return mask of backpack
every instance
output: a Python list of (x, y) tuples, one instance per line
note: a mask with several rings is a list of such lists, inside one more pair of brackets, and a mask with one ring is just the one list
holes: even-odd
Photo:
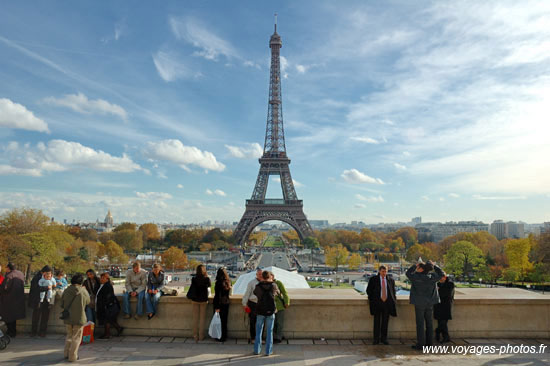
[(275, 302), (273, 294), (273, 284), (270, 282), (268, 287), (265, 283), (261, 283), (257, 285), (261, 291), (261, 295), (258, 299), (256, 310), (257, 315), (270, 316), (274, 314), (276, 309)]

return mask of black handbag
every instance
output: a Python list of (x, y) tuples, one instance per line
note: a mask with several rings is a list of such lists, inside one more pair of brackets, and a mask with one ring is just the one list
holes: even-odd
[(69, 310), (77, 295), (75, 295), (71, 301), (72, 302), (68, 305), (67, 309), (63, 309), (63, 310), (60, 315), (60, 319), (63, 320), (69, 319), (70, 315), (70, 314)]
[(196, 287), (194, 281), (192, 281), (191, 285), (187, 293), (186, 297), (191, 300), (195, 300), (197, 295), (196, 292)]
[(119, 301), (115, 301), (110, 303), (105, 307), (105, 314), (107, 319), (116, 319), (120, 311), (120, 306), (118, 302)]

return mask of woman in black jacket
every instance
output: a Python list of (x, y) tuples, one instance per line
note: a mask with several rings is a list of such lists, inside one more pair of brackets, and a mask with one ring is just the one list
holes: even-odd
[(121, 308), (118, 300), (114, 293), (114, 291), (108, 271), (101, 274), (100, 281), (101, 284), (96, 295), (96, 302), (95, 306), (97, 314), (97, 318), (99, 325), (104, 325), (104, 335), (99, 338), (104, 339), (110, 339), (111, 337), (110, 330), (112, 325), (117, 331), (117, 336), (121, 335), (124, 328), (119, 325), (117, 321), (117, 318)]
[(452, 319), (452, 304), (454, 300), (455, 285), (445, 274), (437, 284), (440, 299), (440, 303), (434, 306), (434, 316), (438, 321), (438, 325), (435, 331), (436, 340), (439, 341), (441, 336), (443, 336), (441, 343), (449, 342), (450, 340), (448, 329), (447, 322)]
[(95, 309), (95, 298), (101, 284), (99, 279), (93, 269), (90, 269), (85, 272), (87, 277), (83, 284), (87, 291), (90, 297), (90, 304), (86, 306), (85, 310), (86, 314), (87, 320), (88, 321), (96, 322)]
[(216, 280), (215, 285), (215, 295), (213, 301), (214, 312), (219, 312), (222, 328), (222, 337), (217, 341), (224, 342), (227, 338), (227, 327), (228, 315), (230, 299), (231, 286), (231, 282), (225, 268), (220, 268), (217, 272)]
[(193, 334), (195, 342), (202, 341), (204, 338), (206, 308), (208, 301), (208, 290), (211, 286), (211, 281), (207, 274), (205, 266), (201, 264), (197, 266), (195, 276), (192, 280), (191, 286), (189, 291), (193, 293), (191, 297), (193, 308)]

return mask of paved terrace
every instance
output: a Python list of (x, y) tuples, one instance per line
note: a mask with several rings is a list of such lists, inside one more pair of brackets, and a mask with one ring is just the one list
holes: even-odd
[[(181, 365), (240, 365), (320, 365), (324, 366), (365, 365), (428, 365), (442, 362), (445, 366), (456, 365), (474, 365), (494, 366), (511, 365), (548, 366), (550, 362), (549, 345), (544, 353), (534, 354), (491, 354), (478, 356), (474, 354), (463, 355), (457, 354), (423, 354), (410, 348), (413, 339), (391, 339), (388, 346), (381, 345), (373, 346), (369, 340), (318, 340), (296, 339), (274, 346), (274, 354), (269, 357), (252, 355), (252, 347), (243, 339), (231, 339), (223, 344), (208, 340), (197, 344), (190, 338), (126, 336), (109, 340), (98, 340), (93, 344), (82, 346), (79, 353), (80, 359), (76, 364), (110, 365), (146, 365), (150, 366)], [(30, 338), (25, 335), (16, 337), (5, 351), (0, 352), (0, 366), (23, 365), (69, 365), (63, 358), (64, 336), (57, 334), (52, 334), (43, 339), (39, 338)], [(455, 339), (449, 345), (479, 346), (491, 345), (536, 346), (538, 351), (541, 344), (550, 345), (550, 339)]]

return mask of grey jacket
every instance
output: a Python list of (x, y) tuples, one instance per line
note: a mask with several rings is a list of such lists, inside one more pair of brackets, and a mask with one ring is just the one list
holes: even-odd
[(148, 278), (148, 272), (142, 268), (139, 269), (141, 270), (137, 273), (134, 272), (133, 269), (128, 270), (126, 275), (125, 286), (127, 292), (132, 292), (134, 291), (138, 293), (142, 291), (146, 290)]
[(410, 300), (410, 304), (421, 306), (431, 306), (440, 302), (437, 286), (437, 282), (443, 277), (443, 271), (438, 266), (434, 265), (434, 272), (427, 273), (421, 272), (416, 272), (416, 263), (407, 270), (406, 275), (411, 282)]

